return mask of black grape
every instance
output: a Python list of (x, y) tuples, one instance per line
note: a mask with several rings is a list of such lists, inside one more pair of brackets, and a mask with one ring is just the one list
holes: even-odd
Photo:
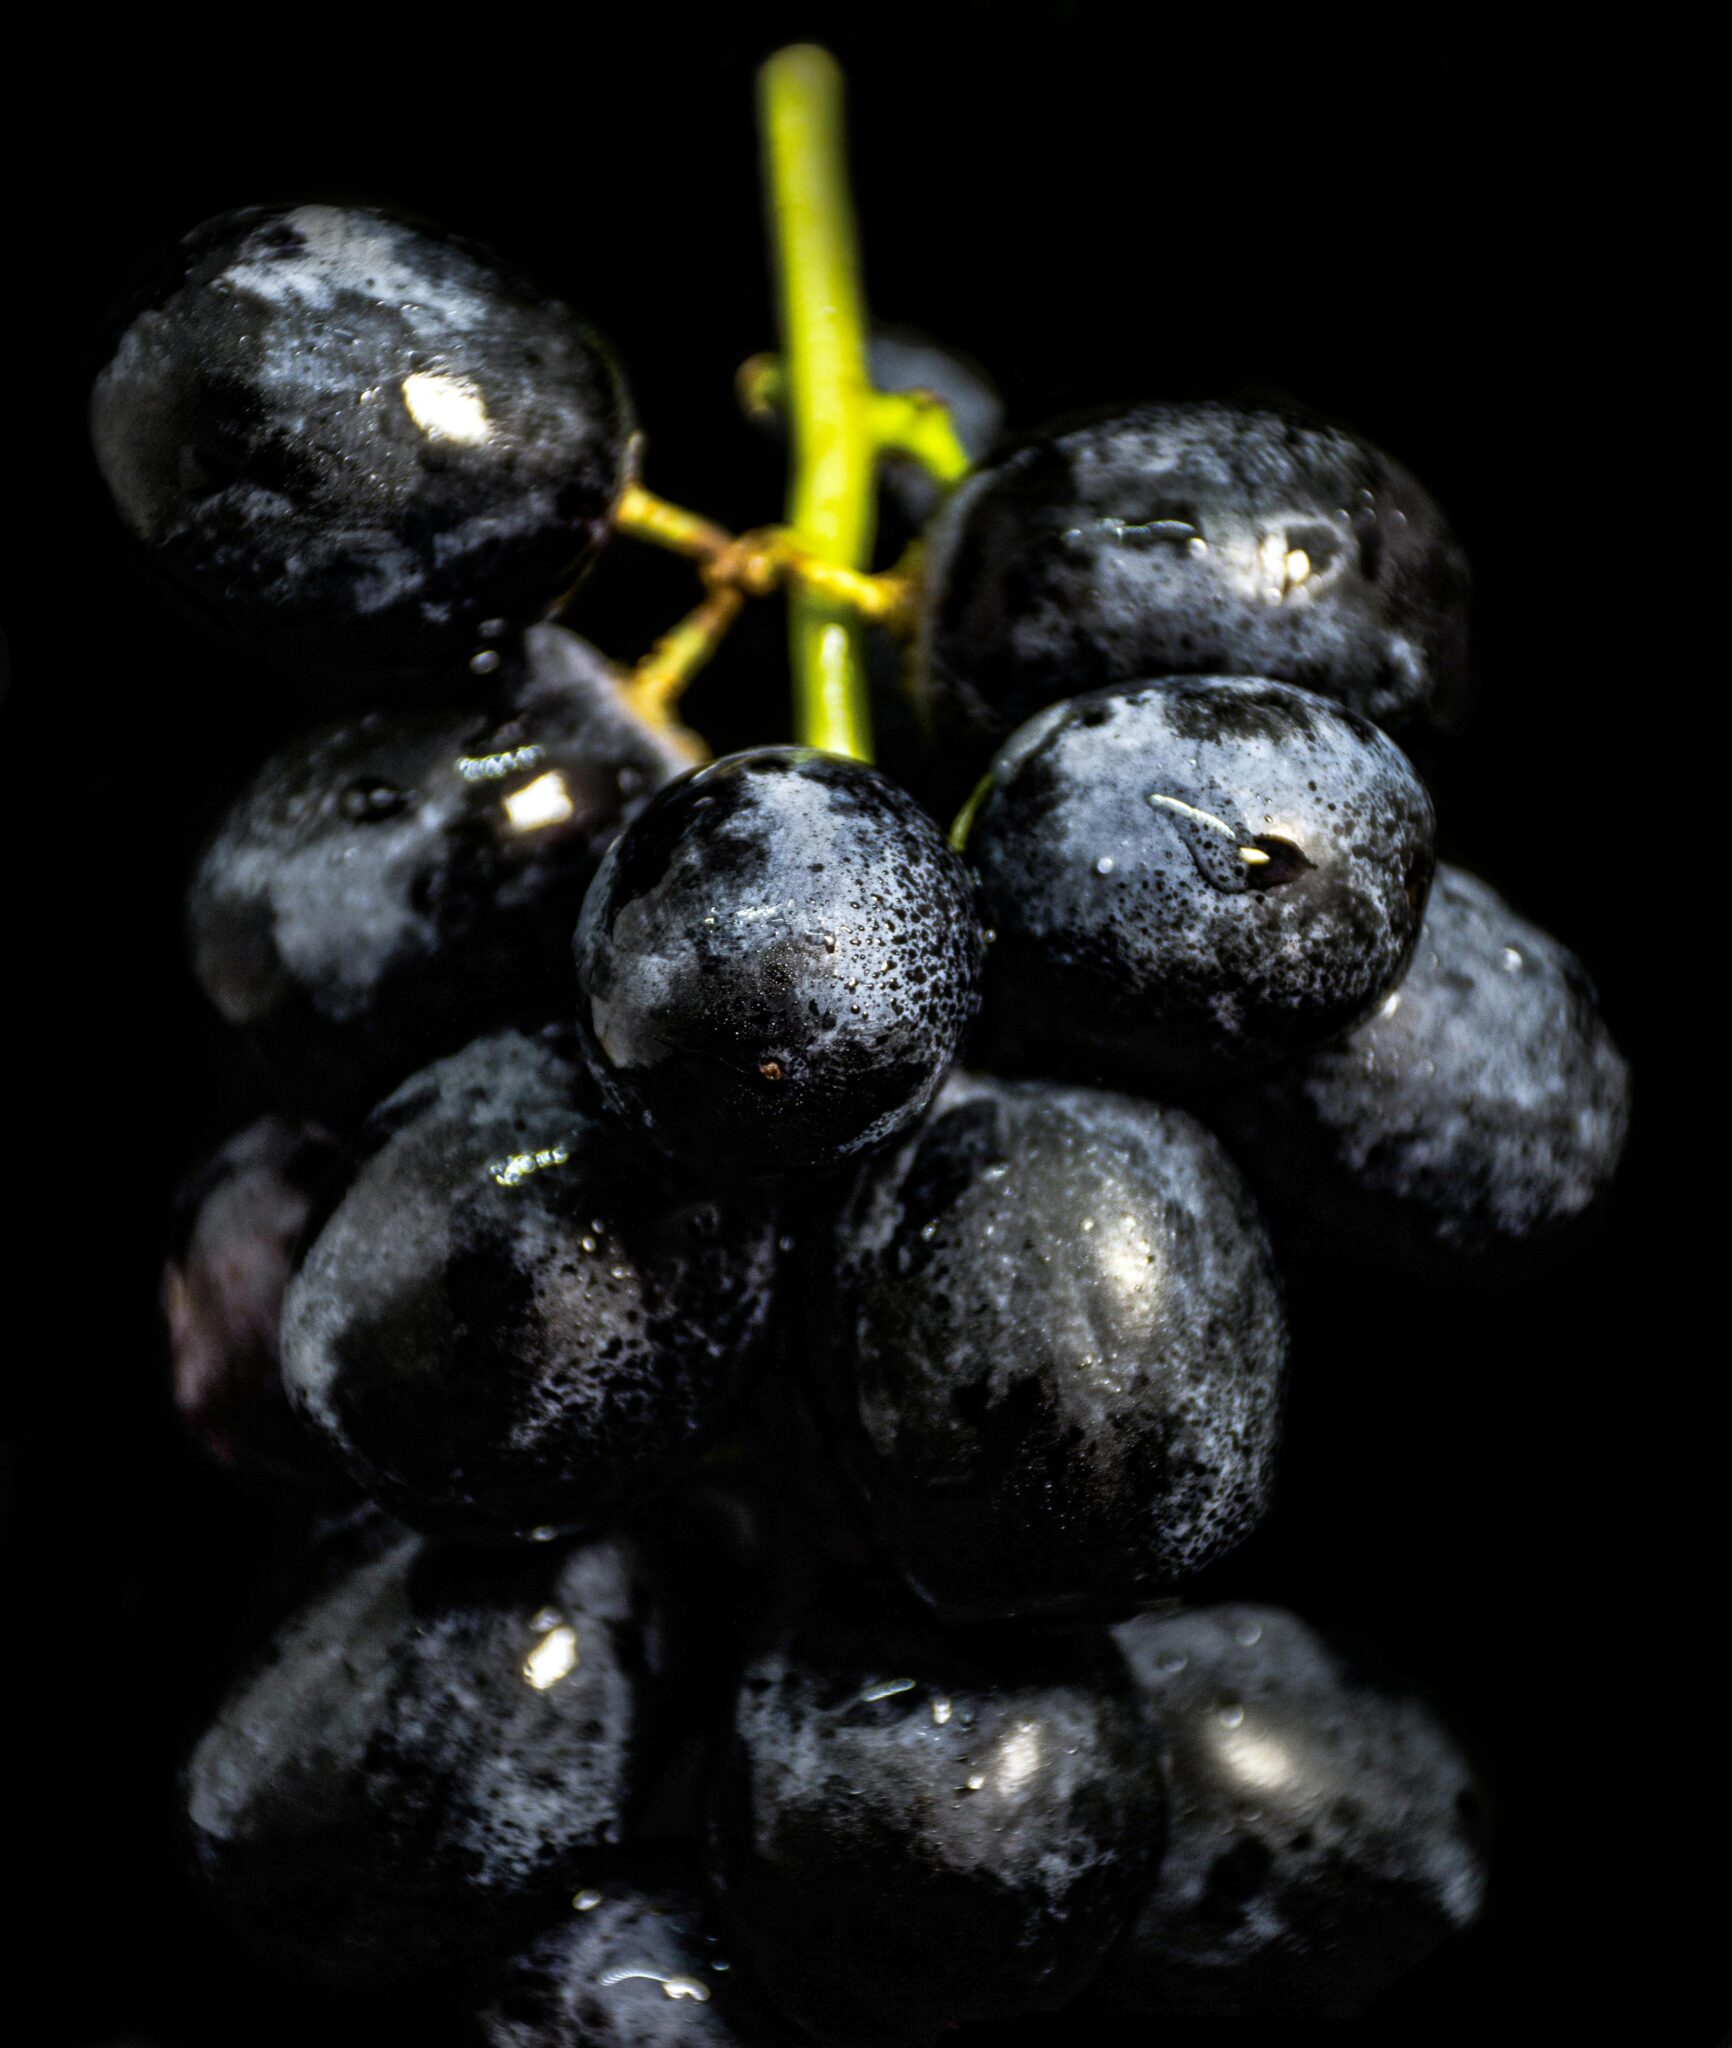
[(200, 1168), (179, 1195), (176, 1241), (162, 1279), (177, 1408), (196, 1438), (215, 1460), (243, 1475), (326, 1489), (343, 1485), (336, 1467), (292, 1411), (282, 1385), (279, 1337), (283, 1298), (307, 1228), (339, 1192), (349, 1166), (342, 1148), (324, 1131), (267, 1116), (237, 1134)]
[(1308, 1051), (1358, 1022), (1401, 975), (1416, 938), (1434, 861), (1432, 804), (1405, 756), (1364, 718), (1290, 685), (1250, 677), (1168, 681), (1076, 699), (1035, 718), (1001, 752), (959, 826), (992, 941), (987, 966), (987, 1020), (1040, 1066), (1160, 1093), (1175, 1083), (1212, 1080)]
[(1412, 962), (1397, 989), (1343, 1040), (1226, 1098), (1212, 1111), (1275, 1217), (1301, 1247), (1444, 1280), (1512, 1277), (1570, 1246), (1602, 1208), (1620, 1161), (1630, 1119), (1630, 1075), (1580, 963), (1564, 946), (1510, 909), (1490, 887), (1458, 868), (1439, 867)]
[(736, 754), (694, 772), (655, 798), (605, 858), (585, 901), (576, 939), (581, 1027), (592, 1068), (610, 1103), (673, 1157), (762, 1178), (820, 1171), (895, 1137), (929, 1102), (975, 1013), (982, 940), (964, 870), (930, 819), (905, 792), (860, 762), (786, 745)]
[(333, 1113), (361, 1112), (422, 1063), (524, 1013), (570, 1009), (570, 933), (601, 852), (655, 789), (691, 764), (676, 734), (644, 725), (624, 703), (613, 672), (593, 648), (560, 627), (542, 626), (507, 651), (512, 665), (502, 701), (493, 711), (390, 710), (323, 724), (269, 758), (217, 825), (194, 872), (187, 912), (190, 951), (200, 983), (225, 1020), (246, 1031), (289, 1096)]
[(1256, 673), (1299, 683), (1394, 728), (1456, 725), (1469, 684), (1466, 561), (1437, 504), (1403, 468), (1354, 434), (1286, 410), (1211, 402), (1144, 405), (1032, 438), (982, 467), (948, 499), (929, 535), (920, 669), (923, 692), (943, 745), (977, 768), (1013, 730), (1050, 703), (1097, 688), (1163, 674)]
[(446, 1552), (378, 1523), (285, 1625), (236, 1686), (195, 1749), (186, 1773), (186, 1815), (194, 1861), (216, 1908), (245, 1942), (287, 1975), (324, 1988), (377, 1997), (524, 1940), (614, 1864), (637, 1788), (658, 1626), (652, 1597), (627, 1551), (611, 1542), (493, 1554)]
[(480, 250), (437, 231), (367, 209), (308, 205), (242, 210), (191, 231), (96, 379), (89, 416), (97, 460), (122, 519), (151, 564), (214, 621), (278, 660), (372, 677), (461, 664), (488, 625), (534, 623), (569, 591), (606, 533), (633, 456), (633, 425), (626, 392), (606, 347), (569, 310)]
[(1122, 1614), (1163, 1594), (1247, 1536), (1267, 1507), (1273, 1483), (1286, 1345), (1278, 1285), (1262, 1228), (1239, 1175), (1218, 1143), (1185, 1113), (1102, 1091), (954, 1076), (923, 1125), (893, 1152), (861, 1168), (829, 1238), (817, 1233), (810, 1249), (813, 1357), (840, 1450), (863, 1495), (875, 1535), (923, 1599), (952, 1621)]
[(1106, 2001), (1147, 2014), (1235, 2016), (1353, 2015), (1439, 1944), (1477, 1919), (1488, 1883), (1484, 1796), (1456, 1739), (1422, 1696), (1384, 1682), (1337, 1653), (1296, 1616), (1270, 1607), (1220, 1606), (1167, 1617), (1143, 1616), (1115, 1632), (1153, 1714), (1167, 1758), (1171, 1808), (1165, 1858), (1130, 1932), (1101, 1976)]
[(722, 1200), (687, 1182), (675, 1185), (600, 1111), (586, 1075), (545, 1040), (510, 1031), (486, 1038), (413, 1078), (379, 1110), (370, 1132), (377, 1146), (309, 1251), (284, 1303), (283, 1378), (296, 1410), (364, 1489), (413, 1526), (457, 1535), (519, 1537), (550, 1527), (595, 1527), (670, 1483), (696, 1445), (720, 1426), (763, 1339), (772, 1305), (776, 1242), (773, 1212), (760, 1196)]
[(790, 1644), (757, 1659), (744, 1675), (718, 1806), (719, 1874), (727, 1923), (773, 2002), (819, 2040), (840, 2044), (930, 2043), (950, 2024), (1054, 2009), (1078, 1993), (1122, 1929), (1158, 1858), (1164, 1806), (1159, 1768), (1119, 1659), (1104, 1636), (987, 1645), (945, 1636), (926, 1623), (824, 1602)]

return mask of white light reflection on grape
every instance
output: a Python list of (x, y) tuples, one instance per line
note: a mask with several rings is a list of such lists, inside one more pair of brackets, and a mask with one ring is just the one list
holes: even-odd
[(505, 798), (503, 806), (508, 824), (514, 831), (525, 832), (565, 822), (573, 817), (575, 809), (566, 780), (558, 770), (550, 770)]
[(404, 378), (401, 388), (404, 405), (417, 427), (434, 440), (443, 439), (466, 445), (479, 445), (490, 439), (494, 430), (478, 387), (468, 378), (441, 371), (421, 371)]
[(569, 1675), (581, 1662), (577, 1631), (570, 1624), (560, 1623), (547, 1631), (528, 1653), (523, 1662), (522, 1675), (530, 1686), (539, 1691), (549, 1690)]

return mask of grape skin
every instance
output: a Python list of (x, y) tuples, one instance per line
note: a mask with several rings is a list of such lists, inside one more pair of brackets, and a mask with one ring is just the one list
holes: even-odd
[(869, 1608), (840, 1613), (821, 1604), (790, 1642), (753, 1661), (742, 1682), (718, 1806), (719, 1879), (727, 1922), (770, 1996), (800, 2026), (831, 2044), (931, 2043), (948, 2024), (1054, 2009), (1078, 1993), (1117, 1935), (1160, 1848), (1164, 1794), (1122, 1666), (1104, 1636), (987, 1645)]
[(1308, 692), (1262, 678), (1173, 679), (1077, 698), (1036, 718), (1005, 746), (965, 815), (963, 846), (994, 941), (987, 960), (987, 1017), (1040, 1069), (1162, 1094), (1173, 1084), (1214, 1080), (1310, 1050), (1358, 1022), (1400, 976), (1416, 939), (1433, 865), (1434, 824), (1430, 799), (1405, 756), (1369, 722)]
[(419, 1983), (533, 1931), (613, 1861), (636, 1790), (656, 1623), (653, 1601), (627, 1548), (614, 1540), (488, 1557), (440, 1551), (376, 1518), (341, 1539), (323, 1580), (238, 1682), (193, 1752), (183, 1788), (193, 1861), (217, 1908), (244, 1941), (285, 1973), (329, 1990), (370, 1998)]
[(628, 397), (608, 350), (572, 313), (484, 253), (454, 238), (371, 209), (306, 205), (250, 209), (212, 219), (189, 234), (95, 381), (89, 418), (97, 461), (122, 519), (151, 563), (215, 623), (277, 661), (372, 679), (398, 674), (423, 682), (443, 664), (460, 669), (487, 623), (533, 624), (570, 590), (605, 534), (628, 471), (633, 429)]
[(1631, 1122), (1630, 1076), (1581, 965), (1567, 948), (1515, 912), (1487, 885), (1456, 867), (1440, 866), (1413, 959), (1397, 990), (1340, 1042), (1223, 1099), (1213, 1114), (1272, 1210), (1300, 1248), (1433, 1280), (1505, 1279), (1543, 1264), (1573, 1243), (1606, 1202)]
[(499, 1023), (569, 1007), (573, 993), (568, 937), (601, 854), (656, 789), (690, 765), (677, 736), (645, 726), (623, 702), (614, 673), (593, 648), (558, 626), (526, 633), (491, 709), (378, 711), (319, 724), (267, 760), (217, 823), (196, 867), (187, 902), (188, 947), (202, 988), (226, 1021), (246, 1031), (291, 1099), (341, 1117), (362, 1113), (420, 1065)]
[(659, 795), (607, 855), (586, 898), (576, 936), (580, 1025), (590, 1066), (611, 1105), (677, 1160), (767, 1179), (820, 1172), (894, 1138), (928, 1103), (975, 1014), (982, 942), (965, 873), (929, 818), (903, 791), (861, 763), (796, 747), (766, 747), (731, 756), (698, 770)]
[(1361, 438), (1293, 411), (1221, 403), (1146, 404), (1032, 437), (975, 471), (947, 501), (929, 533), (918, 678), (941, 745), (976, 770), (1017, 726), (1051, 703), (1097, 688), (1160, 674), (1260, 674), (1301, 684), (1389, 726), (1452, 729), (1461, 721), (1469, 684), (1466, 562), (1436, 503), (1404, 469)]
[(1123, 1614), (1161, 1595), (1245, 1538), (1267, 1507), (1272, 1487), (1286, 1349), (1278, 1283), (1255, 1207), (1222, 1148), (1187, 1114), (1101, 1091), (953, 1075), (927, 1120), (897, 1150), (864, 1166), (809, 1256), (812, 1357), (840, 1451), (863, 1497), (875, 1537), (923, 1598), (949, 1621)]
[(722, 1200), (686, 1181), (674, 1186), (601, 1115), (583, 1070), (546, 1040), (511, 1031), (485, 1038), (410, 1080), (375, 1116), (374, 1151), (311, 1248), (284, 1301), (283, 1379), (295, 1410), (367, 1492), (415, 1527), (476, 1538), (524, 1537), (541, 1528), (599, 1527), (669, 1486), (704, 1439), (715, 1434), (765, 1342), (777, 1259), (774, 1211), (762, 1197)]
[(1487, 1875), (1482, 1793), (1454, 1736), (1423, 1697), (1386, 1683), (1333, 1649), (1296, 1615), (1268, 1607), (1233, 1605), (1131, 1621), (1114, 1632), (1148, 1704), (1167, 1760), (1172, 1814), (1165, 1857), (1147, 1899), (1099, 1982), (1106, 2003), (1147, 2014), (1351, 2016), (1444, 1940), (1470, 1926), (1484, 1904)]

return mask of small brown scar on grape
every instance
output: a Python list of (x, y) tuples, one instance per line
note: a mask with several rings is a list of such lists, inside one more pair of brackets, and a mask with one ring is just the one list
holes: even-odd
[(783, 1069), (781, 1063), (774, 1059), (769, 1059), (760, 1063), (758, 1070), (762, 1077), (772, 1082), (781, 1080), (783, 1076)]

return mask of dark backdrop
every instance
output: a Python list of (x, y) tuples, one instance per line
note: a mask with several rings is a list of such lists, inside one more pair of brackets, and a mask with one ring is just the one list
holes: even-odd
[[(1699, 1948), (1680, 1867), (1635, 1835), (1677, 1796), (1627, 1718), (1628, 1672), (1649, 1670), (1655, 1621), (1635, 1572), (1643, 1472), (1670, 1454), (1645, 1423), (1644, 1376), (1676, 1369), (1650, 1318), (1666, 1206), (1655, 1125), (1654, 929), (1623, 854), (1645, 826), (1628, 702), (1645, 595), (1627, 571), (1644, 516), (1628, 417), (1644, 376), (1606, 319), (1621, 290), (1604, 152), (1562, 112), (1576, 83), (1552, 52), (1534, 64), (1412, 12), (1367, 33), (1314, 10), (1173, 28), (1153, 8), (1023, 5), (1013, 8), (752, 10), (749, 25), (695, 30), (674, 15), (599, 42), (594, 21), (408, 23), (376, 48), (260, 21), (246, 48), (115, 53), (56, 88), (53, 141), (25, 162), (45, 314), (8, 334), (11, 691), (4, 706), (5, 1156), (11, 1187), (0, 1551), (6, 1841), (23, 1888), (4, 1929), (24, 2047), (134, 2034), (171, 2048), (350, 2037), (252, 1975), (206, 1926), (183, 1887), (173, 1846), (171, 1770), (219, 1681), (278, 1525), (199, 1466), (168, 1412), (155, 1295), (169, 1190), (198, 1154), (254, 1109), (253, 1085), (198, 1002), (178, 950), (177, 888), (215, 805), (291, 714), (271, 679), (194, 645), (131, 584), (83, 438), (82, 407), (111, 309), (160, 245), (211, 212), (268, 198), (395, 201), (517, 253), (616, 340), (634, 380), (655, 487), (737, 524), (774, 516), (778, 463), (732, 408), (733, 367), (772, 339), (752, 118), (752, 66), (790, 32), (827, 39), (851, 72), (853, 152), (873, 309), (970, 351), (998, 376), (1015, 426), (1106, 398), (1250, 388), (1291, 394), (1366, 431), (1420, 474), (1455, 518), (1477, 568), (1483, 697), (1468, 736), (1434, 770), (1445, 855), (1479, 869), (1586, 957), (1643, 1087), (1618, 1210), (1594, 1255), (1525, 1293), (1487, 1305), (1336, 1278), (1300, 1290), (1291, 1440), (1279, 1513), (1229, 1571), (1230, 1586), (1359, 1630), (1450, 1704), (1485, 1764), (1501, 1819), (1497, 1891), (1482, 1937), (1386, 2003), (1369, 2036), (1425, 2044), (1497, 2014), (1566, 2024), (1647, 2014), (1656, 2040), (1696, 2040)], [(786, 731), (779, 626), (745, 632), (694, 693), (692, 719), (721, 745)], [(678, 566), (619, 548), (574, 620), (617, 654), (636, 652), (689, 598)], [(1687, 1400), (1660, 1436), (1691, 1433)], [(1691, 1655), (1663, 1683), (1688, 1693)]]

